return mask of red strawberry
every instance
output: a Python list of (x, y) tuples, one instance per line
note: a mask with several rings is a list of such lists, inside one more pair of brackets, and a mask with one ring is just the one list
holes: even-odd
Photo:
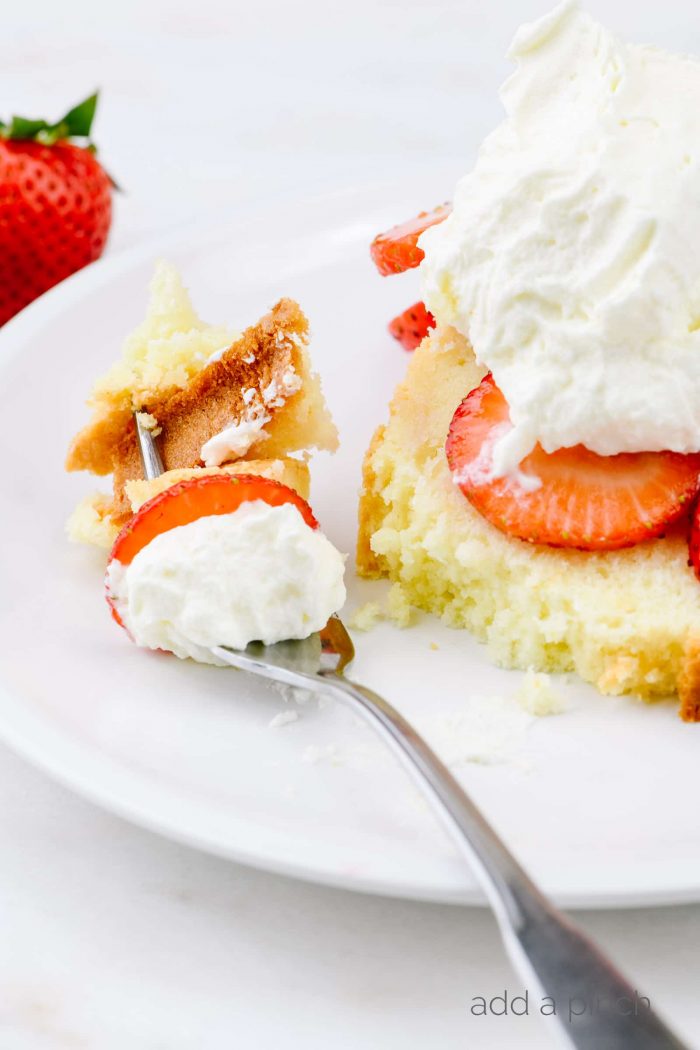
[(541, 487), (529, 492), (511, 478), (489, 479), (488, 447), (510, 422), (507, 402), (490, 375), (460, 404), (452, 420), (446, 446), (448, 463), (465, 497), (498, 529), (522, 540), (554, 546), (598, 550), (626, 547), (661, 534), (667, 525), (687, 513), (699, 488), (700, 454), (685, 455), (666, 451), (621, 454), (608, 457), (599, 456), (580, 445), (546, 454), (539, 445), (519, 464), (522, 472), (541, 478)]
[[(307, 502), (292, 489), (278, 482), (255, 475), (216, 474), (188, 479), (177, 483), (145, 503), (122, 529), (115, 541), (110, 554), (110, 562), (115, 559), (126, 566), (157, 535), (205, 516), (232, 513), (245, 501), (262, 500), (272, 506), (291, 503), (298, 509), (306, 523), (312, 528), (317, 528), (318, 524)], [(113, 618), (123, 626), (108, 590), (107, 600), (111, 607)]]
[(370, 251), (373, 260), (380, 274), (385, 275), (399, 273), (418, 266), (424, 257), (424, 253), (417, 245), (418, 238), (426, 229), (443, 221), (451, 213), (451, 204), (447, 203), (437, 207), (429, 212), (422, 212), (417, 217), (394, 227), (385, 233), (379, 234), (371, 244)]
[(402, 345), (407, 351), (413, 351), (422, 341), (430, 329), (435, 328), (435, 320), (433, 316), (426, 308), (424, 303), (419, 301), (392, 320), (389, 325), (389, 331)]
[[(95, 95), (72, 110), (54, 126), (43, 121), (14, 117), (9, 125), (0, 123), (0, 325), (4, 323), (26, 305), (55, 284), (100, 256), (104, 248), (111, 220), (111, 181), (96, 158), (89, 137), (97, 101)], [(81, 146), (67, 140), (80, 138)]]
[(689, 564), (693, 569), (698, 580), (700, 580), (700, 501), (695, 506), (692, 514), (689, 538)]

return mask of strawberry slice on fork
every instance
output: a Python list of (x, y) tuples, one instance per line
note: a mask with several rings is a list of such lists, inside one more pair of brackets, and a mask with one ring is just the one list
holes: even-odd
[[(261, 500), (274, 507), (287, 503), (294, 504), (309, 528), (318, 529), (318, 523), (308, 503), (292, 489), (276, 481), (255, 475), (217, 474), (191, 478), (177, 483), (146, 502), (127, 523), (116, 538), (110, 554), (109, 564), (115, 561), (127, 566), (145, 546), (161, 533), (192, 522), (201, 517), (233, 513), (246, 501)], [(107, 586), (106, 597), (114, 618), (123, 627), (112, 596)]]

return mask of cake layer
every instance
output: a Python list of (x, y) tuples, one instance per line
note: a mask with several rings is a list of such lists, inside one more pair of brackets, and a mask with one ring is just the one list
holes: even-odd
[[(318, 376), (312, 372), (307, 348), (309, 323), (296, 302), (283, 298), (259, 321), (192, 375), (182, 388), (174, 390), (168, 381), (163, 393), (154, 392), (146, 402), (134, 394), (130, 404), (147, 414), (166, 470), (193, 468), (207, 461), (204, 447), (230, 428), (253, 427), (250, 439), (229, 449), (224, 441), (215, 464), (251, 457), (280, 458), (292, 453), (318, 448), (333, 450), (337, 447), (337, 432), (325, 404)], [(86, 469), (98, 474), (114, 473), (114, 514), (118, 517), (130, 513), (125, 488), (127, 482), (143, 477), (131, 407), (124, 409), (121, 391), (111, 413), (102, 409), (72, 443), (66, 465), (69, 470)]]
[(310, 491), (310, 472), (307, 464), (303, 461), (288, 458), (275, 460), (244, 460), (214, 468), (187, 468), (168, 471), (154, 480), (134, 480), (127, 482), (126, 489), (131, 511), (135, 513), (144, 503), (176, 483), (195, 477), (219, 474), (229, 474), (233, 475), (246, 474), (261, 476), (281, 483), (293, 489), (307, 501)]
[(161, 261), (156, 266), (150, 286), (150, 295), (145, 319), (125, 340), (121, 354), (105, 374), (95, 382), (88, 401), (91, 412), (90, 422), (75, 439), (69, 452), (67, 467), (71, 470), (87, 470), (100, 475), (112, 473), (113, 448), (120, 440), (133, 412), (152, 402), (163, 399), (185, 386), (192, 377), (202, 370), (211, 356), (231, 345), (240, 333), (229, 327), (205, 324), (196, 314), (178, 271), (171, 264)]
[[(250, 328), (217, 360), (210, 363), (180, 390), (170, 396), (142, 406), (156, 421), (161, 432), (157, 439), (165, 470), (190, 468), (202, 463), (204, 445), (223, 430), (250, 417), (252, 408), (259, 411), (262, 406), (267, 421), (243, 456), (274, 458), (313, 448), (336, 449), (337, 433), (324, 402), (318, 377), (312, 373), (307, 350), (308, 324), (298, 304), (284, 298), (259, 322)], [(113, 453), (114, 494), (117, 513), (126, 513), (129, 509), (124, 487), (128, 481), (143, 477), (133, 421), (129, 419), (121, 439)], [(295, 391), (284, 397), (284, 376), (295, 376)]]
[(366, 576), (385, 576), (394, 581), (411, 604), (442, 617), (450, 626), (468, 629), (487, 644), (492, 659), (504, 666), (553, 672), (573, 671), (608, 694), (632, 693), (648, 699), (680, 694), (682, 717), (695, 721), (700, 714), (700, 586), (688, 564), (686, 526), (677, 526), (665, 537), (622, 550), (593, 553), (530, 545), (502, 534), (475, 511), (452, 481), (443, 447), (455, 407), (484, 377), (468, 342), (452, 329), (437, 329), (417, 350), (391, 404), (389, 422), (378, 429), (365, 459), (358, 548), (358, 570)]

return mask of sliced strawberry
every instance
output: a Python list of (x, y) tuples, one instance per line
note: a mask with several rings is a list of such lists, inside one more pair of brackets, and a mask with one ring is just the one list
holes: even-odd
[(292, 489), (276, 481), (254, 475), (215, 474), (192, 478), (179, 482), (157, 495), (142, 506), (120, 532), (111, 550), (110, 560), (116, 559), (127, 566), (140, 550), (156, 536), (173, 528), (184, 525), (204, 516), (232, 513), (245, 501), (262, 500), (273, 507), (289, 502), (295, 505), (310, 528), (317, 528), (318, 524), (308, 504)]
[(377, 236), (371, 244), (370, 251), (373, 260), (380, 274), (385, 275), (400, 273), (418, 266), (424, 257), (424, 253), (417, 245), (418, 238), (426, 229), (443, 221), (451, 213), (451, 204), (447, 203), (437, 207), (429, 212), (422, 212), (414, 218), (392, 228), (388, 231)]
[(431, 329), (435, 327), (435, 320), (432, 314), (428, 311), (423, 302), (419, 301), (392, 320), (388, 327), (390, 332), (402, 345), (407, 351), (414, 351)]
[[(298, 509), (306, 523), (313, 529), (318, 528), (318, 524), (307, 502), (292, 489), (278, 482), (255, 475), (216, 474), (184, 480), (163, 491), (142, 506), (121, 531), (115, 541), (110, 554), (110, 564), (114, 559), (126, 566), (156, 536), (179, 526), (188, 524), (201, 517), (232, 513), (246, 501), (261, 500), (275, 507), (289, 502)], [(108, 591), (107, 599), (115, 619), (123, 625)]]
[(489, 478), (490, 451), (496, 438), (511, 426), (507, 402), (490, 375), (460, 404), (452, 420), (446, 446), (447, 459), (456, 481), (469, 501), (499, 530), (526, 541), (560, 547), (600, 550), (627, 547), (661, 534), (667, 525), (688, 512), (699, 486), (700, 454), (685, 455), (671, 452), (625, 453), (604, 458), (579, 445), (548, 454), (539, 446), (519, 464), (522, 472), (540, 478), (541, 486), (529, 492), (514, 478)]
[(695, 506), (692, 514), (689, 538), (689, 564), (693, 569), (698, 580), (700, 580), (700, 501)]

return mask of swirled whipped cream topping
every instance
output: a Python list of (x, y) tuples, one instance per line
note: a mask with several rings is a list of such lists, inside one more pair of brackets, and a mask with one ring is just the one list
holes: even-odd
[(305, 638), (322, 628), (345, 601), (344, 558), (319, 529), (312, 529), (291, 503), (273, 507), (262, 500), (244, 502), (234, 513), (206, 516), (157, 535), (126, 566), (113, 559), (108, 568), (106, 586), (129, 633), (139, 646), (171, 651), (178, 657), (219, 664), (209, 647), (223, 645), (242, 650), (253, 640), (271, 644), (284, 640)]
[(547, 452), (580, 443), (601, 455), (666, 449), (686, 453), (700, 450), (700, 61), (622, 42), (569, 1), (536, 22), (519, 28), (509, 54), (518, 67), (501, 89), (507, 119), (483, 142), (474, 170), (458, 183), (452, 216), (421, 236), (423, 295), (441, 325), (452, 325), (469, 338), (479, 361), (490, 370), (509, 403), (513, 427), (494, 444), (492, 474), (515, 474), (519, 463), (539, 441)]

